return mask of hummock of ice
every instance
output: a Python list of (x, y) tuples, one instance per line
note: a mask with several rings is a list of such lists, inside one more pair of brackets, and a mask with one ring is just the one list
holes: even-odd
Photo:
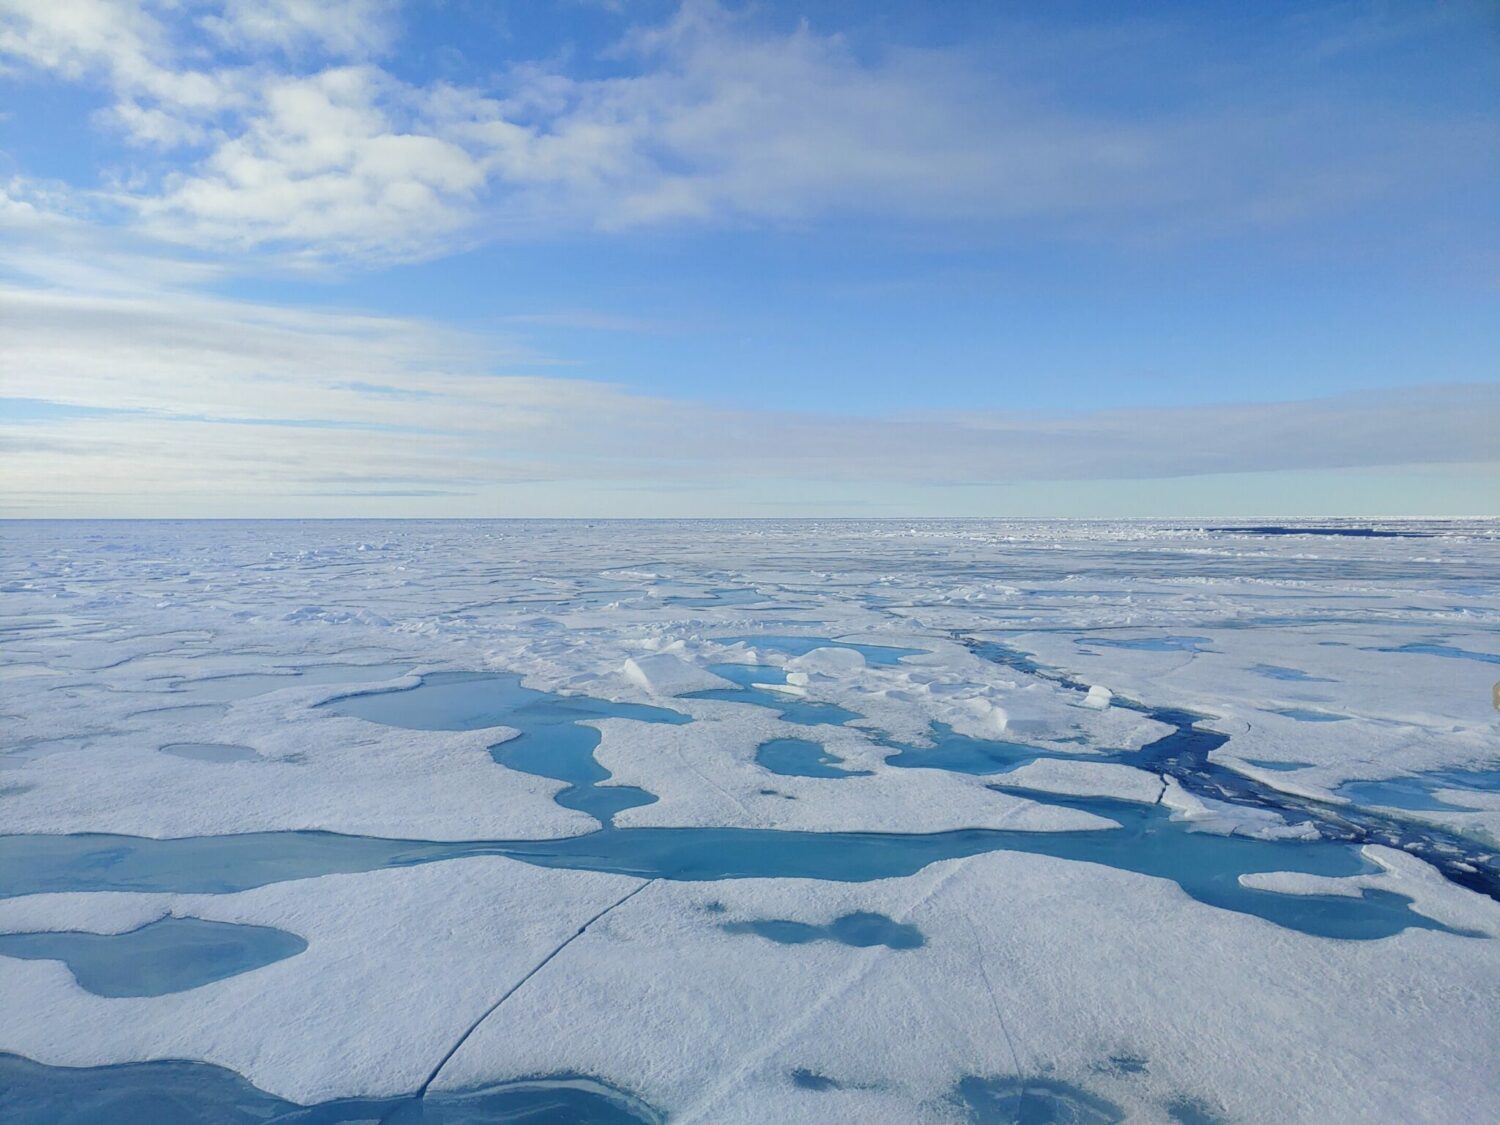
[(671, 697), (689, 692), (731, 687), (729, 682), (670, 653), (656, 654), (627, 658), (622, 668), (625, 678), (652, 695)]
[(1083, 702), (1085, 706), (1100, 710), (1107, 708), (1112, 700), (1113, 694), (1108, 688), (1097, 684), (1090, 687)]
[[(1432, 777), (1437, 807), (1381, 812), (1485, 855), (1500, 835), (1500, 792), (1450, 786), (1500, 758), (1490, 687), (1500, 675), (1500, 529), (1491, 523), (1429, 525), (1415, 539), (1245, 535), (1152, 523), (611, 523), (11, 524), (0, 566), (0, 809), (7, 834), (115, 833), (159, 838), (302, 829), (416, 840), (547, 840), (595, 832), (596, 819), (555, 802), (568, 783), (501, 766), (489, 752), (517, 730), (413, 731), (340, 715), (316, 704), (351, 693), (411, 688), (432, 671), (513, 671), (534, 689), (682, 712), (681, 725), (592, 717), (603, 787), (636, 787), (655, 799), (616, 813), (616, 827), (922, 833), (997, 828), (1037, 834), (1110, 828), (1088, 799), (1120, 798), (1224, 845), (1338, 847), (1276, 798), (1348, 808), (1344, 782)], [(234, 894), (62, 893), (0, 898), (0, 932), (124, 932), (168, 915), (276, 928), (307, 941), (302, 953), (179, 993), (106, 999), (80, 988), (63, 962), (0, 957), (0, 1050), (68, 1067), (163, 1058), (206, 1060), (294, 1102), (415, 1091), (455, 1045), (434, 1090), (567, 1073), (597, 1077), (684, 1121), (965, 1121), (964, 1089), (1074, 1091), (1133, 1120), (1171, 1120), (1171, 1106), (1193, 1105), (1218, 1120), (1426, 1120), (1500, 1119), (1493, 1045), (1500, 1040), (1500, 906), (1404, 851), (1371, 844), (1358, 875), (1262, 870), (1238, 876), (1244, 889), (1329, 903), (1393, 893), (1447, 929), (1410, 928), (1377, 940), (1330, 940), (1192, 899), (1171, 880), (1044, 855), (996, 850), (867, 883), (768, 877), (695, 882), (556, 868), (485, 856), (279, 882)], [(1134, 705), (1189, 711), (1229, 739), (1211, 758), (1258, 788), (1261, 804), (1215, 799), (1131, 756), (1173, 731)], [(724, 925), (778, 918), (821, 928), (850, 913), (878, 913), (922, 933), (918, 948), (764, 941)], [(926, 747), (938, 731), (1035, 748), (1036, 758), (988, 775), (887, 764), (899, 747)], [(757, 748), (774, 738), (812, 741), (840, 760), (849, 776), (787, 777), (758, 763)], [(848, 721), (807, 724), (780, 717), (775, 700), (841, 707)], [(765, 691), (740, 699), (718, 665), (758, 665)]]

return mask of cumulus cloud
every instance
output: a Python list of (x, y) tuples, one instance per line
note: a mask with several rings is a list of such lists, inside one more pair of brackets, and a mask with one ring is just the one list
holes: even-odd
[[(1251, 85), (1232, 109), (1184, 101), (1125, 113), (1066, 104), (1034, 76), (997, 68), (962, 48), (893, 48), (872, 56), (809, 26), (770, 31), (708, 2), (687, 3), (664, 24), (629, 31), (612, 51), (618, 76), (580, 78), (558, 64), (517, 63), (486, 88), (400, 79), (379, 64), (398, 27), (394, 10), (377, 0), (240, 2), (188, 7), (123, 0), (2, 0), (0, 52), (75, 80), (105, 83), (116, 99), (105, 117), (133, 142), (172, 150), (114, 197), (152, 234), (186, 245), (231, 250), (270, 249), (318, 258), (416, 258), (441, 253), (472, 239), (521, 237), (580, 228), (614, 231), (673, 223), (794, 223), (833, 213), (1000, 221), (1037, 218), (1081, 223), (1094, 214), (1149, 216), (1152, 222), (1286, 223), (1463, 163), (1495, 138), (1493, 125), (1384, 114), (1377, 128), (1351, 99), (1283, 102)], [(1074, 47), (1069, 66), (1104, 65), (1117, 44), (1106, 41)], [(222, 49), (211, 58), (194, 46), (205, 34)]]
[(149, 229), (170, 240), (247, 249), (268, 242), (307, 248), (322, 255), (421, 256), (439, 239), (470, 224), (475, 197), (487, 178), (480, 160), (456, 143), (401, 123), (410, 113), (401, 105), (405, 92), (376, 68), (352, 66), (326, 70), (307, 78), (271, 79), (261, 89), (261, 108), (240, 133), (224, 141), (193, 171), (168, 175), (159, 194), (134, 200)]

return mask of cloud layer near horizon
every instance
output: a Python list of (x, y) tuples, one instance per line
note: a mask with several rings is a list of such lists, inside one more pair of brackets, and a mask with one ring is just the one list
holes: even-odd
[(1299, 401), (1021, 415), (990, 411), (871, 418), (715, 407), (630, 393), (622, 388), (556, 374), (502, 373), (542, 362), (516, 340), (467, 335), (414, 320), (301, 310), (191, 295), (91, 295), (0, 287), (0, 320), (8, 332), (0, 369), (9, 402), (0, 414), (9, 489), (39, 496), (184, 496), (453, 494), (491, 495), (521, 481), (613, 481), (709, 488), (739, 481), (921, 484), (1161, 478), (1206, 474), (1481, 462), (1492, 458), (1500, 420), (1500, 387), (1488, 385), (1430, 387)]

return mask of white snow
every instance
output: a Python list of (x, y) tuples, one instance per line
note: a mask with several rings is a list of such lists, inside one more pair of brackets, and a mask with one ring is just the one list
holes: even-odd
[(640, 879), (583, 872), (552, 872), (499, 858), (474, 858), (427, 866), (276, 884), (235, 895), (201, 896), (89, 894), (0, 901), (0, 928), (74, 928), (113, 933), (167, 914), (278, 927), (306, 939), (306, 951), (262, 968), (187, 991), (158, 997), (104, 999), (81, 989), (61, 962), (0, 958), (0, 990), (7, 998), (0, 1048), (56, 1065), (194, 1057), (234, 1069), (265, 1090), (305, 1103), (352, 1093), (393, 1094), (416, 1088), (471, 1022), (592, 915), (639, 884)]
[[(595, 830), (595, 820), (555, 804), (563, 783), (504, 768), (487, 751), (511, 731), (410, 731), (339, 716), (315, 705), (351, 688), (300, 684), (205, 707), (181, 681), (337, 663), (398, 663), (416, 675), (439, 670), (515, 671), (532, 687), (672, 708), (693, 718), (683, 726), (596, 719), (607, 784), (641, 786), (659, 799), (618, 815), (620, 827), (730, 827), (895, 833), (991, 827), (1040, 832), (1110, 826), (1102, 817), (992, 791), (992, 782), (1048, 793), (1159, 801), (1196, 831), (1270, 839), (1313, 834), (1270, 811), (1200, 798), (1152, 772), (1108, 761), (1043, 759), (996, 777), (886, 765), (894, 744), (925, 744), (936, 724), (1081, 757), (1139, 749), (1169, 732), (1126, 703), (1187, 709), (1230, 738), (1213, 759), (1282, 792), (1332, 802), (1342, 782), (1493, 764), (1500, 751), (1490, 694), (1500, 653), (1500, 525), (1486, 521), (1419, 526), (1420, 540), (1242, 536), (1157, 522), (663, 522), (593, 528), (575, 523), (11, 523), (0, 559), (0, 820), (6, 833), (114, 832), (164, 837), (301, 828), (429, 840), (569, 837)], [(1397, 891), (1422, 915), (1486, 938), (1414, 929), (1377, 941), (1331, 941), (1195, 902), (1171, 882), (1095, 865), (999, 851), (864, 885), (779, 878), (652, 884), (577, 937), (480, 1027), (438, 1079), (442, 1088), (571, 1070), (618, 1082), (682, 1121), (945, 1121), (963, 1117), (948, 1095), (961, 1076), (1048, 1076), (1114, 1101), (1131, 1120), (1164, 1121), (1173, 1098), (1188, 1098), (1226, 1120), (1500, 1120), (1500, 907), (1404, 852), (1368, 846), (1376, 872), (1332, 880), (1279, 871), (1243, 876), (1243, 885), (1289, 895)], [(0, 957), (0, 1049), (67, 1066), (167, 1057), (210, 1060), (299, 1101), (413, 1089), (484, 1009), (641, 880), (485, 858), (282, 883), (235, 895), (66, 894), (0, 900), (0, 930), (127, 930), (167, 913), (276, 926), (307, 938), (305, 953), (186, 993), (109, 1001), (81, 990), (61, 963)], [(850, 911), (878, 911), (923, 930), (921, 949), (782, 944), (721, 929), (721, 923), (778, 917), (822, 926)], [(841, 726), (799, 726), (765, 707), (686, 696), (728, 684), (708, 670), (715, 662), (760, 663), (788, 701), (831, 702), (860, 716)], [(787, 777), (758, 765), (756, 748), (771, 738), (810, 738), (864, 777)], [(1476, 810), (1401, 813), (1481, 842), (1500, 838), (1500, 797), (1461, 788), (1439, 794)], [(892, 665), (828, 644), (791, 657), (757, 634), (922, 649)], [(160, 752), (180, 741), (251, 747), (255, 760), (209, 763)], [(995, 642), (1087, 687), (1077, 691), (970, 649)], [(790, 1081), (801, 1068), (840, 1084), (812, 1091)], [(747, 590), (758, 600), (702, 598), (704, 590)], [(1384, 650), (1440, 645), (1459, 655)]]
[[(1176, 1096), (1197, 1095), (1228, 1120), (1424, 1120), (1439, 1088), (1446, 1113), (1462, 1120), (1485, 1116), (1495, 1097), (1493, 1073), (1481, 1060), (1500, 1029), (1491, 943), (1412, 930), (1382, 943), (1338, 942), (1277, 930), (1265, 922), (1188, 902), (1171, 884), (1091, 866), (1005, 853), (936, 865), (908, 879), (850, 886), (791, 880), (652, 885), (569, 950), (568, 973), (534, 980), (480, 1029), (442, 1074), (441, 1085), (456, 1089), (496, 1074), (521, 1075), (558, 1064), (626, 1083), (686, 1121), (821, 1120), (891, 1122), (951, 1120), (940, 1104), (960, 1074), (1045, 1076), (1083, 1086), (1115, 1102), (1134, 1120), (1168, 1120), (1164, 1107)], [(927, 943), (917, 950), (856, 949), (828, 942), (791, 946), (719, 930), (720, 922), (772, 917), (822, 924), (855, 910), (878, 911), (922, 929)], [(799, 1068), (833, 1079), (843, 1088), (809, 1093), (789, 1080)], [(1114, 1073), (1108, 1060), (1124, 1056), (1144, 1061), (1141, 1074)]]
[(653, 695), (670, 697), (696, 691), (733, 687), (731, 683), (670, 653), (659, 653), (652, 655), (627, 658), (622, 668), (625, 677), (632, 683)]
[(1109, 707), (1113, 698), (1113, 694), (1109, 688), (1096, 684), (1089, 687), (1082, 705), (1099, 710), (1103, 710)]

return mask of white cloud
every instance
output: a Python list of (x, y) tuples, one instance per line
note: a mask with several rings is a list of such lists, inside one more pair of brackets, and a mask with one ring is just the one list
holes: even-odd
[[(0, 51), (75, 80), (104, 81), (116, 98), (105, 118), (136, 143), (172, 150), (113, 197), (159, 238), (214, 251), (272, 250), (313, 259), (425, 257), (483, 237), (532, 237), (565, 229), (617, 230), (670, 223), (795, 223), (834, 213), (974, 220), (1043, 219), (1080, 232), (1096, 216), (1132, 216), (1155, 231), (1198, 224), (1274, 225), (1293, 222), (1456, 169), (1473, 168), (1495, 132), (1493, 125), (1379, 113), (1347, 96), (1285, 98), (1253, 81), (1218, 106), (1185, 101), (1115, 113), (1107, 103), (1069, 105), (1037, 78), (962, 49), (891, 49), (872, 57), (805, 25), (786, 32), (764, 31), (710, 3), (687, 3), (665, 24), (628, 33), (615, 52), (624, 76), (582, 80), (552, 65), (517, 63), (494, 90), (402, 81), (376, 64), (396, 32), (390, 6), (373, 0), (232, 0), (210, 7), (86, 0), (0, 0)], [(1055, 62), (1081, 70), (1106, 63), (1117, 44), (1100, 35)], [(208, 61), (183, 29), (205, 28), (229, 53)]]
[(233, 68), (205, 70), (188, 66), (181, 60), (172, 29), (153, 5), (135, 0), (0, 0), (0, 56), (9, 56), (76, 80), (102, 78), (128, 109), (117, 110), (117, 120), (128, 126), (132, 121), (149, 121), (148, 130), (154, 134), (164, 127), (138, 102), (149, 101), (184, 121), (242, 103), (244, 74)]
[(389, 48), (396, 34), (395, 0), (226, 0), (221, 13), (204, 16), (199, 22), (224, 46), (241, 51), (248, 47), (272, 47), (294, 57), (309, 51), (321, 51), (335, 56), (358, 59), (377, 55)]
[(16, 176), (0, 185), (0, 229), (9, 233), (27, 231), (50, 225), (52, 218), (29, 197), (28, 186)]
[(149, 230), (173, 241), (245, 248), (271, 242), (338, 256), (420, 256), (436, 239), (465, 227), (486, 174), (478, 158), (450, 140), (401, 125), (403, 89), (374, 67), (342, 67), (304, 78), (280, 78), (267, 82), (261, 92), (262, 109), (237, 136), (224, 140), (194, 171), (167, 176), (161, 194), (134, 200)]
[(0, 6), (0, 52), (61, 73), (65, 77), (79, 79), (101, 70), (122, 86), (146, 86), (159, 80), (171, 52), (166, 42), (166, 28), (140, 4), (108, 0), (75, 0), (66, 4), (43, 0), (5, 0)]
[(0, 287), (0, 395), (86, 408), (9, 416), (0, 404), (0, 439), (8, 491), (18, 503), (61, 491), (92, 497), (219, 497), (226, 503), (272, 504), (284, 493), (456, 490), (488, 495), (515, 482), (638, 482), (697, 490), (726, 482), (813, 482), (869, 494), (913, 484), (1162, 478), (1208, 474), (1480, 462), (1494, 458), (1493, 434), (1500, 431), (1500, 386), (1437, 387), (1307, 401), (1026, 416), (994, 414), (865, 418), (721, 408), (637, 395), (605, 384), (553, 376), (494, 373), (540, 360), (515, 340), (463, 335), (414, 320), (301, 310), (161, 291), (138, 297)]

